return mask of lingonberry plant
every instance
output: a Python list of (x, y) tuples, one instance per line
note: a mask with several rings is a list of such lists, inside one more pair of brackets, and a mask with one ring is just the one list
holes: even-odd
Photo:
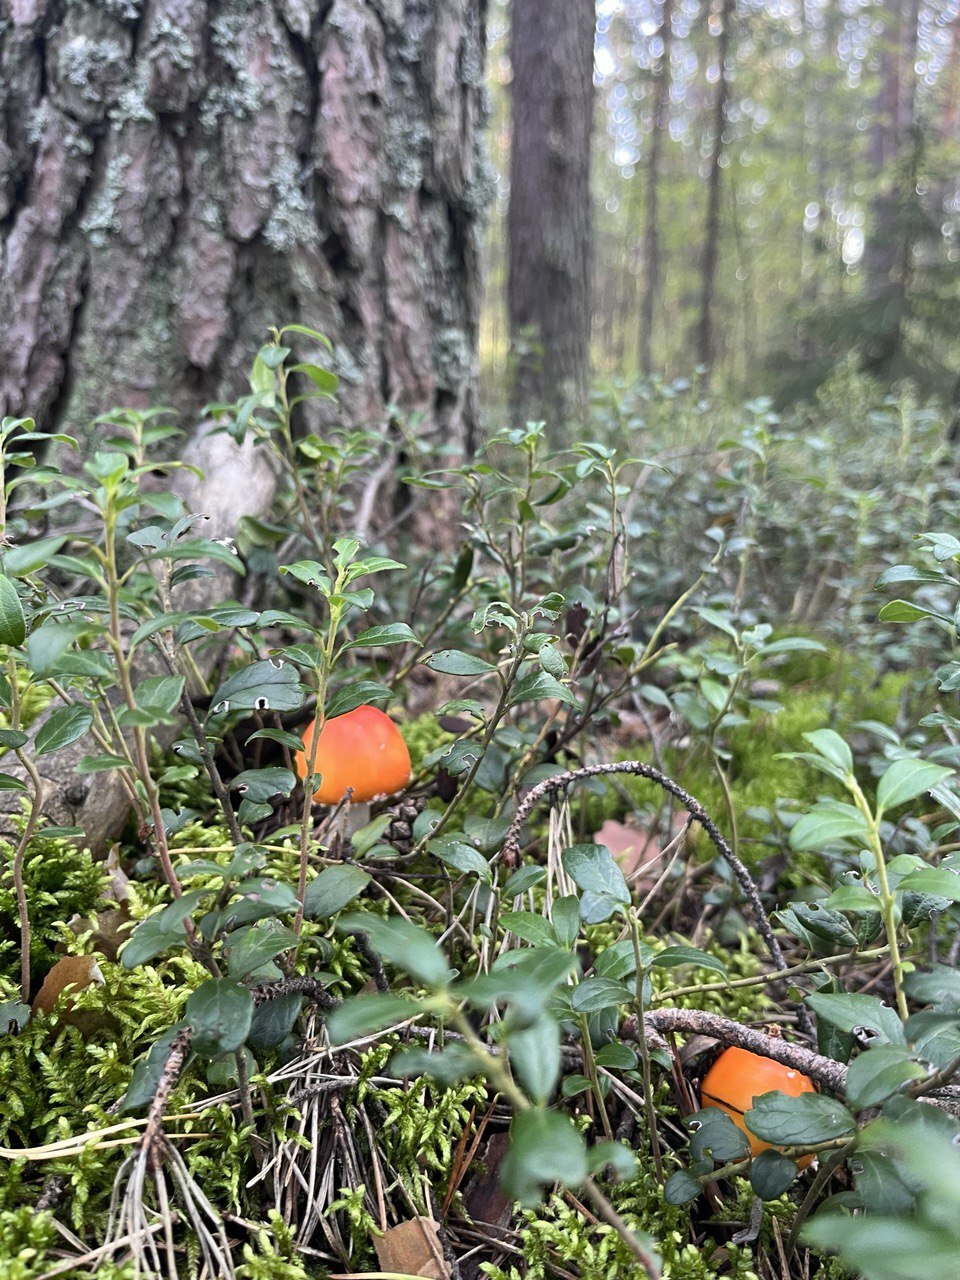
[[(836, 1261), (812, 1262), (809, 1248), (834, 1251), (870, 1280), (902, 1280), (956, 1255), (959, 898), (954, 720), (946, 703), (919, 725), (876, 685), (901, 673), (861, 669), (809, 602), (821, 588), (805, 576), (789, 611), (764, 537), (777, 528), (785, 565), (812, 557), (810, 514), (796, 492), (811, 433), (787, 429), (765, 401), (753, 401), (718, 431), (713, 471), (645, 438), (642, 459), (617, 452), (617, 432), (650, 433), (634, 413), (596, 420), (592, 439), (554, 453), (544, 423), (495, 431), (476, 459), (452, 458), (397, 415), (387, 435), (335, 426), (336, 381), (323, 335), (298, 325), (273, 329), (251, 368), (249, 395), (208, 409), (222, 434), (268, 453), (281, 479), (275, 510), (220, 539), (175, 494), (178, 465), (161, 458), (173, 429), (163, 411), (118, 411), (99, 423), (97, 445), (81, 468), (33, 467), (35, 448), (76, 443), (40, 435), (28, 419), (0, 427), (4, 544), (0, 580), (2, 786), (14, 802), (4, 894), (16, 944), (1, 953), (0, 1079), (17, 1081), (1, 1154), (50, 1161), (75, 1184), (70, 1267), (121, 1265), (155, 1275), (283, 1276), (365, 1270), (453, 1275), (473, 1249), (495, 1280), (566, 1259), (542, 1241), (562, 1237), (585, 1275), (745, 1279), (774, 1250), (780, 1274), (838, 1276)], [(50, 779), (71, 750), (70, 786), (117, 786), (132, 815), (111, 864), (113, 908), (93, 896), (71, 921), (39, 878), (43, 860), (69, 866), (92, 829), (45, 818)], [(871, 497), (839, 450), (824, 500), (831, 555), (849, 552), (828, 586), (852, 635), (866, 634)], [(30, 933), (37, 922), (73, 959), (96, 955), (104, 984), (41, 998)], [(0, 1196), (0, 1240), (27, 1229), (5, 1205), (54, 1204), (55, 1189), (12, 1162)], [(897, 567), (882, 578), (947, 595), (959, 585), (947, 572)], [(948, 604), (886, 605), (880, 625), (929, 617), (953, 627)], [(30, 1278), (65, 1268), (44, 1243), (15, 1246)], [(395, 769), (349, 768), (343, 743), (358, 736)], [(218, 569), (247, 569), (262, 585), (238, 601)], [(705, 425), (706, 409), (677, 394), (673, 424)], [(507, 1251), (495, 1221), (523, 1208)], [(892, 648), (896, 665), (919, 665), (908, 638)], [(958, 547), (942, 534), (929, 542), (943, 563)], [(881, 562), (890, 565), (897, 521), (889, 519)]]

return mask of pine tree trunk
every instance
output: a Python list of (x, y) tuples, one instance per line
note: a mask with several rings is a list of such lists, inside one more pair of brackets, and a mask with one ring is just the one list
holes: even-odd
[(904, 162), (916, 159), (915, 110), (917, 76), (915, 70), (919, 20), (919, 0), (885, 0), (877, 95), (868, 151), (877, 186), (871, 205), (871, 225), (864, 253), (866, 295), (876, 307), (866, 346), (867, 366), (876, 369), (889, 369), (901, 352), (913, 238), (907, 206), (914, 200)]
[(556, 0), (547, 13), (540, 0), (513, 0), (511, 23), (512, 99), (513, 131), (510, 168), (508, 313), (514, 368), (513, 402), (518, 415), (543, 416), (560, 425), (576, 414), (583, 404), (589, 372), (590, 305), (590, 152), (592, 125), (595, 0)]
[(324, 331), (333, 342), (341, 386), (340, 414), (353, 424), (382, 424), (386, 405), (423, 414), (423, 430), (467, 444), (475, 426), (474, 377), (479, 304), (478, 229), (490, 182), (478, 147), (484, 90), (485, 0), (70, 0), (0, 0), (0, 240), (0, 411), (37, 416), (45, 429), (81, 425), (112, 404), (170, 403), (190, 420), (205, 402), (235, 395), (269, 324), (298, 321)]
[(654, 75), (655, 103), (646, 172), (646, 205), (644, 239), (644, 290), (641, 309), (640, 332), (640, 369), (646, 376), (653, 372), (653, 329), (659, 301), (662, 275), (660, 262), (659, 193), (660, 169), (664, 134), (669, 123), (671, 79), (671, 45), (673, 0), (662, 0), (660, 22), (662, 49)]
[(713, 365), (715, 353), (713, 310), (716, 277), (719, 258), (722, 159), (724, 151), (724, 131), (730, 89), (727, 62), (730, 47), (736, 0), (721, 0), (717, 54), (718, 78), (714, 103), (711, 154), (708, 178), (708, 200), (705, 226), (700, 307), (697, 341), (698, 361), (708, 371)]

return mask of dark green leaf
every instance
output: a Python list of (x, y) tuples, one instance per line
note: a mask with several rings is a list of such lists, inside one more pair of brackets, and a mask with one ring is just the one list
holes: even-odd
[(374, 950), (384, 959), (429, 986), (446, 986), (452, 976), (447, 961), (435, 940), (427, 931), (400, 917), (385, 918), (372, 913), (358, 914), (342, 917), (337, 926), (340, 931), (352, 933), (360, 931), (366, 933)]
[(254, 1005), (252, 993), (238, 982), (225, 978), (207, 980), (190, 995), (185, 1006), (185, 1019), (193, 1031), (191, 1046), (201, 1056), (213, 1058), (239, 1049), (243, 1044), (250, 1029)]
[(807, 1093), (794, 1097), (778, 1092), (771, 1092), (754, 1099), (752, 1107), (745, 1113), (745, 1122), (751, 1133), (764, 1140), (780, 1145), (811, 1145), (843, 1137), (855, 1131), (856, 1125), (853, 1115), (838, 1100), (815, 1093)]
[(498, 672), (497, 667), (474, 655), (458, 650), (441, 650), (424, 661), (424, 665), (433, 670), (444, 674), (473, 677)]
[(304, 900), (304, 914), (307, 919), (322, 920), (333, 916), (362, 892), (370, 879), (369, 874), (355, 866), (344, 864), (324, 868), (316, 878), (307, 885)]
[(26, 637), (26, 625), (22, 606), (16, 587), (6, 575), (0, 574), (0, 645), (17, 647), (22, 644)]
[(394, 1024), (403, 1022), (418, 1015), (420, 1006), (414, 1001), (390, 994), (360, 996), (347, 1000), (329, 1013), (327, 1020), (327, 1030), (332, 1046), (338, 1046), (382, 1030)]
[(86, 733), (92, 722), (92, 713), (86, 705), (77, 704), (55, 710), (47, 718), (37, 732), (34, 745), (35, 755), (39, 757), (72, 744)]
[(306, 698), (306, 691), (299, 682), (298, 672), (293, 665), (278, 659), (265, 659), (247, 665), (224, 681), (213, 696), (211, 704), (213, 712), (246, 711), (290, 711), (299, 709)]
[(763, 1200), (776, 1200), (787, 1190), (797, 1176), (797, 1167), (794, 1161), (782, 1154), (773, 1150), (764, 1150), (752, 1162), (749, 1175), (751, 1185), (755, 1193)]
[(587, 1175), (588, 1169), (584, 1140), (567, 1115), (537, 1107), (520, 1112), (514, 1118), (510, 1133), (510, 1147), (501, 1167), (501, 1180), (507, 1194), (525, 1206), (533, 1206), (540, 1202), (543, 1190), (556, 1182), (575, 1187), (580, 1185)]

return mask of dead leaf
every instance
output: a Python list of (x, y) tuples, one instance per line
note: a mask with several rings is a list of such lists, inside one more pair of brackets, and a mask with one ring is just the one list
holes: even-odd
[(426, 1280), (451, 1280), (451, 1270), (443, 1254), (436, 1223), (428, 1218), (419, 1216), (387, 1229), (383, 1235), (373, 1240), (379, 1263), (383, 1271), (428, 1278)]
[(509, 1136), (505, 1131), (491, 1134), (482, 1153), (482, 1162), (477, 1175), (464, 1191), (464, 1206), (469, 1216), (473, 1221), (495, 1226), (505, 1226), (512, 1215), (512, 1201), (503, 1190), (500, 1181), (500, 1168), (509, 1148)]
[[(104, 978), (94, 955), (65, 956), (56, 963), (47, 975), (42, 986), (33, 1003), (33, 1013), (43, 1012), (48, 1014), (52, 1013), (58, 1000), (68, 987), (77, 992), (91, 985), (104, 985)], [(68, 993), (63, 1003), (62, 1013), (68, 1012), (74, 1004)]]

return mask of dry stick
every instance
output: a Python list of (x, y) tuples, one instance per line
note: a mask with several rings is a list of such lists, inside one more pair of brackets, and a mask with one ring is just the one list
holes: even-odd
[[(534, 786), (520, 803), (505, 837), (502, 853), (503, 863), (509, 867), (515, 866), (520, 856), (519, 835), (523, 824), (530, 812), (543, 796), (560, 790), (581, 779), (612, 774), (632, 774), (651, 780), (677, 799), (703, 828), (718, 851), (728, 864), (753, 912), (757, 927), (766, 944), (775, 967), (779, 970), (786, 970), (788, 966), (762, 903), (756, 883), (745, 866), (733, 851), (701, 803), (670, 778), (650, 765), (637, 761), (624, 761), (615, 763), (585, 767), (554, 776)], [(808, 1010), (801, 1005), (798, 1016), (802, 1029), (810, 1035), (813, 1029)]]
[(160, 1148), (163, 1141), (162, 1126), (164, 1112), (170, 1096), (187, 1058), (191, 1036), (191, 1029), (185, 1027), (174, 1038), (159, 1080), (157, 1089), (148, 1111), (146, 1127), (142, 1139), (142, 1147), (148, 1152), (148, 1163), (153, 1167), (159, 1164)]
[[(701, 1034), (775, 1060), (814, 1079), (817, 1083), (835, 1093), (843, 1093), (847, 1075), (847, 1066), (805, 1047), (742, 1025), (732, 1019), (698, 1010), (667, 1008), (644, 1013), (644, 1026), (648, 1037), (662, 1038), (667, 1033)], [(639, 1033), (636, 1017), (632, 1015), (623, 1021), (620, 1034), (625, 1038), (639, 1040)]]

